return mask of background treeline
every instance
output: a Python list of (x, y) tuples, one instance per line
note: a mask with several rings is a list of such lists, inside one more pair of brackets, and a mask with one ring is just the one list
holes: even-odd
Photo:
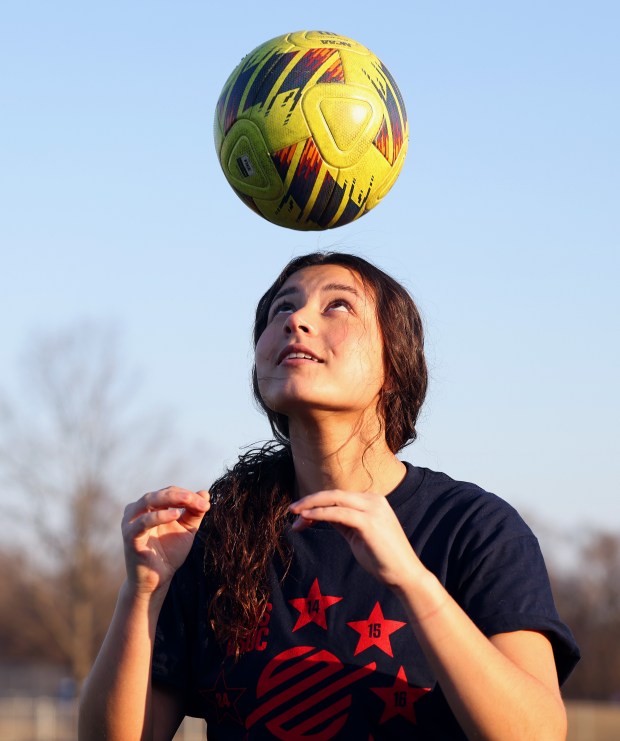
[(564, 687), (564, 695), (569, 698), (620, 702), (620, 533), (597, 530), (584, 533), (572, 544), (572, 552), (568, 551), (569, 565), (558, 562), (554, 549), (550, 550), (548, 560), (557, 606), (562, 617), (569, 625), (579, 644), (582, 654), (582, 660)]
[[(170, 423), (159, 413), (140, 414), (138, 400), (141, 379), (123, 369), (114, 334), (99, 327), (82, 326), (60, 335), (36, 338), (26, 354), (22, 373), (26, 394), (0, 393), (0, 505), (4, 536), (0, 541), (0, 663), (56, 664), (78, 684), (88, 672), (109, 623), (124, 570), (119, 527), (123, 506), (150, 485), (174, 479), (184, 464), (172, 451)], [(584, 657), (564, 688), (566, 698), (620, 702), (620, 530), (577, 530), (571, 533), (554, 530), (548, 523), (532, 523), (543, 544), (559, 612), (572, 629)]]

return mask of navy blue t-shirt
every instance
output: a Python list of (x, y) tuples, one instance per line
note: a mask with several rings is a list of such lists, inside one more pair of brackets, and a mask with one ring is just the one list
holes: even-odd
[[(184, 714), (207, 719), (208, 739), (371, 739), (465, 739), (416, 640), (398, 597), (359, 566), (345, 540), (328, 523), (318, 523), (301, 533), (290, 530), (285, 534), (293, 546), (293, 562), (285, 577), (278, 559), (271, 565), (271, 599), (261, 624), (248, 640), (238, 660), (215, 642), (207, 617), (210, 597), (199, 536), (188, 558), (174, 578), (157, 625), (152, 681), (176, 690), (184, 700)], [(446, 475), (408, 464), (405, 479), (387, 498), (417, 554), (486, 636), (508, 631), (531, 630), (544, 632), (552, 642), (559, 679), (565, 680), (580, 656), (572, 635), (557, 615), (538, 541), (516, 511), (504, 501), (474, 485), (453, 480)]]

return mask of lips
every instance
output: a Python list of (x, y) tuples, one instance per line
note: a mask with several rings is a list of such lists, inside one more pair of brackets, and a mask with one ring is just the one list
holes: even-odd
[(283, 349), (279, 355), (277, 361), (277, 365), (280, 365), (285, 359), (304, 359), (319, 363), (323, 363), (324, 361), (308, 348), (302, 345), (296, 345), (290, 345)]

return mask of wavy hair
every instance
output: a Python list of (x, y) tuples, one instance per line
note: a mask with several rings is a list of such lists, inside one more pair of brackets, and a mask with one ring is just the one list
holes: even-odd
[[(291, 554), (282, 535), (289, 519), (288, 506), (292, 500), (295, 476), (288, 432), (288, 416), (268, 409), (260, 394), (255, 365), (252, 374), (255, 399), (267, 416), (275, 439), (262, 447), (246, 452), (211, 488), (213, 506), (204, 524), (205, 548), (205, 571), (213, 585), (213, 596), (210, 607), (210, 619), (217, 638), (238, 653), (244, 640), (258, 625), (266, 609), (269, 597), (269, 565), (275, 556), (290, 564)], [(415, 303), (404, 287), (376, 266), (356, 255), (331, 251), (312, 253), (292, 259), (257, 303), (253, 335), (255, 347), (267, 324), (269, 310), (276, 294), (289, 277), (303, 268), (326, 265), (338, 265), (354, 271), (374, 297), (376, 314), (382, 337), (385, 382), (380, 392), (377, 411), (389, 448), (394, 454), (415, 440), (417, 419), (426, 394), (428, 375), (424, 352), (424, 338), (422, 322)]]

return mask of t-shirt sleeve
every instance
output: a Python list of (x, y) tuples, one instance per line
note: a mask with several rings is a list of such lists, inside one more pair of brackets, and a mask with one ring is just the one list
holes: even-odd
[(515, 511), (503, 502), (500, 511), (483, 517), (467, 548), (471, 552), (462, 560), (469, 565), (460, 575), (456, 597), (463, 608), (486, 635), (523, 630), (532, 630), (545, 633), (552, 644), (560, 684), (564, 682), (579, 660), (579, 650), (569, 629), (562, 621), (557, 612), (544, 559), (537, 539)]

